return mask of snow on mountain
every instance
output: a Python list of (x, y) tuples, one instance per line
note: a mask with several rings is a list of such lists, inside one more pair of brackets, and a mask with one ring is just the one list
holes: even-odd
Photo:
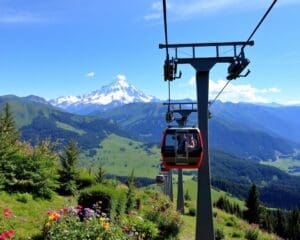
[(99, 90), (94, 91), (88, 94), (80, 96), (65, 96), (54, 99), (49, 101), (54, 106), (62, 108), (68, 111), (83, 114), (90, 113), (97, 110), (102, 110), (130, 103), (137, 102), (145, 102), (158, 101), (155, 97), (147, 95), (130, 84), (126, 80), (125, 76), (118, 75), (116, 81), (115, 81), (108, 85), (104, 86)]

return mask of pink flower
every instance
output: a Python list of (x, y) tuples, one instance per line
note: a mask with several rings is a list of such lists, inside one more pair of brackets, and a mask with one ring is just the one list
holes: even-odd
[(0, 239), (3, 240), (7, 239), (9, 237), (7, 232), (2, 232), (4, 233), (0, 234)]
[(12, 212), (11, 211), (10, 209), (6, 208), (2, 211), (4, 211), (4, 217), (9, 218), (10, 217)]
[(8, 230), (7, 233), (9, 237), (13, 237), (15, 234), (16, 233), (12, 230)]

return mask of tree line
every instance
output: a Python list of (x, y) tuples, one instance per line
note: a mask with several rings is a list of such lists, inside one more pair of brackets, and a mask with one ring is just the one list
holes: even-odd
[(235, 215), (246, 220), (251, 224), (257, 224), (261, 228), (271, 233), (275, 233), (279, 236), (285, 239), (294, 240), (300, 239), (300, 212), (298, 208), (287, 211), (280, 209), (269, 209), (263, 206), (260, 201), (259, 197), (259, 193), (257, 188), (254, 183), (250, 188), (247, 199), (245, 200), (246, 210), (242, 211), (239, 205), (231, 203), (225, 196), (221, 196), (213, 205), (227, 212)]

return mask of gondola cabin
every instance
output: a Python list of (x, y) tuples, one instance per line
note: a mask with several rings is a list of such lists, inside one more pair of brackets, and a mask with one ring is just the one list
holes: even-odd
[(167, 169), (190, 169), (199, 168), (201, 164), (203, 157), (203, 141), (201, 133), (199, 129), (190, 127), (180, 128), (171, 127), (166, 129), (163, 135), (162, 143), (161, 148), (162, 157), (164, 165)]
[(163, 175), (160, 175), (156, 176), (156, 184), (159, 185), (163, 184), (165, 180), (165, 176)]

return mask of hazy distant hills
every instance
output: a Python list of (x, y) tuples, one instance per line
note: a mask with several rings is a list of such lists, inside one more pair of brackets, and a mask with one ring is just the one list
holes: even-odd
[[(245, 158), (257, 160), (263, 160), (274, 159), (276, 154), (282, 154), (287, 155), (293, 153), (295, 148), (300, 148), (300, 135), (297, 133), (293, 133), (293, 137), (290, 138), (288, 132), (292, 131), (297, 132), (299, 123), (295, 121), (296, 116), (300, 116), (300, 107), (281, 107), (273, 108), (242, 103), (234, 104), (217, 102), (211, 110), (213, 118), (209, 120), (209, 131), (210, 148), (215, 149)], [(160, 103), (134, 103), (101, 112), (94, 113), (106, 118), (111, 119), (123, 127), (123, 129), (134, 133), (140, 138), (148, 142), (159, 142), (163, 131), (166, 126), (164, 119), (167, 108)], [(196, 114), (190, 116), (190, 125), (196, 125)], [(281, 116), (282, 111), (286, 113)], [(267, 123), (270, 118), (270, 124)]]

